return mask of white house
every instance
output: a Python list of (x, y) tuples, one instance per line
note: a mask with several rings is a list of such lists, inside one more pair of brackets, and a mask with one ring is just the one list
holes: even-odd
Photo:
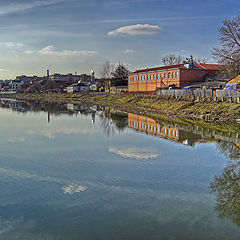
[(81, 83), (76, 83), (78, 84), (73, 84), (67, 87), (67, 92), (70, 93), (82, 92), (86, 92), (90, 91), (90, 89), (88, 85)]

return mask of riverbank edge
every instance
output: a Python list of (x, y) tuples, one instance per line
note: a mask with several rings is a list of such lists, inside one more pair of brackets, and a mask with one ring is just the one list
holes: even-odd
[(207, 101), (203, 102), (194, 100), (178, 100), (170, 98), (164, 98), (156, 96), (142, 95), (125, 95), (104, 93), (60, 94), (18, 94), (1, 94), (0, 98), (6, 98), (31, 101), (54, 102), (74, 104), (97, 105), (108, 107), (112, 107), (124, 112), (140, 114), (140, 115), (151, 116), (155, 118), (168, 119), (178, 119), (182, 122), (189, 122), (191, 123), (200, 122), (205, 125), (210, 125), (218, 123), (222, 126), (227, 127), (231, 122), (238, 130), (238, 123), (236, 126), (236, 123), (240, 122), (240, 103), (220, 102)]
[(156, 96), (132, 95), (119, 95), (104, 93), (67, 94), (22, 94), (1, 94), (0, 98), (15, 99), (19, 100), (34, 101), (49, 103), (83, 104), (86, 105), (96, 105), (113, 108), (122, 112), (133, 113), (146, 116), (152, 118), (158, 122), (162, 121), (167, 122), (173, 122), (185, 125), (196, 125), (204, 129), (207, 129), (213, 131), (222, 132), (227, 134), (232, 133), (236, 134), (236, 133), (240, 132), (240, 113), (240, 104), (224, 102), (202, 102), (183, 100), (178, 100), (162, 98)]

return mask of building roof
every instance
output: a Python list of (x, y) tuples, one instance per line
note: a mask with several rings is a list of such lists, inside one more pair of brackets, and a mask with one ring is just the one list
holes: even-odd
[(178, 64), (176, 65), (164, 66), (152, 68), (148, 68), (135, 71), (134, 73), (140, 73), (144, 72), (155, 71), (169, 69), (179, 68), (185, 64)]
[(233, 79), (226, 83), (229, 84), (235, 84), (240, 83), (240, 75), (238, 76), (237, 77)]
[[(176, 64), (178, 65), (161, 66), (159, 67), (149, 68), (138, 70), (134, 72), (133, 73), (133, 74), (146, 72), (157, 71), (163, 70), (183, 68), (188, 69), (185, 66), (185, 64)], [(198, 69), (209, 70), (221, 70), (222, 68), (222, 66), (218, 64), (196, 64), (196, 68)]]
[(197, 64), (195, 65), (199, 68), (201, 68), (209, 70), (220, 70), (224, 67), (222, 65), (216, 64)]

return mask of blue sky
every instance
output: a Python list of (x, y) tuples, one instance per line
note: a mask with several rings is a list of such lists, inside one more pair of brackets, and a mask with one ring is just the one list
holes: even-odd
[(163, 56), (172, 53), (179, 54), (187, 56), (191, 54), (196, 57), (208, 58), (209, 62), (215, 62), (211, 55), (211, 49), (218, 44), (218, 28), (226, 17), (232, 18), (240, 13), (240, 0), (204, 0), (200, 1), (194, 0), (189, 1), (181, 0), (51, 0), (0, 0), (0, 79), (14, 78), (18, 75), (26, 74), (31, 75), (36, 74), (40, 76), (44, 76), (47, 68), (51, 73), (56, 72), (65, 73), (69, 72), (88, 73), (93, 68), (97, 74), (102, 64), (108, 60), (116, 63), (120, 61), (126, 64), (130, 70), (136, 70), (137, 68), (158, 66), (162, 64), (161, 60)]

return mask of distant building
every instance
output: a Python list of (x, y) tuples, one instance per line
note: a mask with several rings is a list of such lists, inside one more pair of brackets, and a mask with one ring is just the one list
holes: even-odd
[(198, 82), (203, 82), (208, 77), (212, 77), (218, 75), (220, 70), (223, 68), (219, 65), (215, 64), (187, 64), (182, 64), (152, 68), (149, 68), (138, 70), (130, 74), (128, 78), (128, 92), (155, 92), (157, 88), (168, 88), (173, 86), (179, 88), (181, 88), (190, 84)]
[(18, 80), (14, 80), (9, 83), (11, 84), (9, 84), (12, 91), (16, 91), (17, 93), (18, 88), (23, 85), (24, 85), (24, 81)]
[(64, 75), (65, 74), (54, 73), (56, 74), (50, 75), (50, 80), (57, 82), (70, 82), (72, 79), (72, 74), (68, 74)]
[(92, 80), (92, 75), (82, 74), (80, 75), (81, 77), (80, 81), (83, 83), (87, 83), (90, 84)]
[(83, 83), (75, 83), (77, 84), (73, 84), (67, 87), (67, 93), (73, 93), (82, 92), (86, 92), (90, 91), (90, 90), (89, 86)]
[(105, 92), (117, 93), (115, 92), (117, 92), (117, 88), (126, 88), (128, 85), (128, 79), (127, 79), (114, 78), (110, 79), (106, 81), (105, 82)]
[[(91, 75), (83, 74), (79, 75), (75, 74), (75, 75), (71, 73), (66, 74), (62, 74), (56, 73), (52, 75), (50, 75), (50, 80), (57, 82), (66, 82), (75, 83), (81, 81), (79, 82), (86, 83), (91, 83), (91, 82), (93, 78), (93, 76)], [(95, 81), (95, 78), (94, 79)]]
[(15, 81), (20, 81), (24, 83), (25, 84), (27, 84), (31, 82), (37, 81), (39, 78), (36, 76), (29, 76), (24, 75), (20, 76), (17, 76)]

